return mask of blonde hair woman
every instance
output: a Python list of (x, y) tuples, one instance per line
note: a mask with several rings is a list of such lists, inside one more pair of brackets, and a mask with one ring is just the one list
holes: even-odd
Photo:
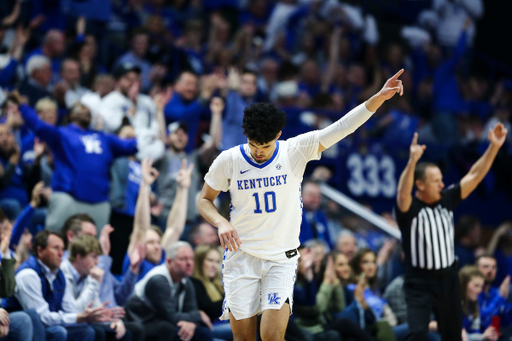
[(231, 328), (229, 322), (221, 322), (219, 319), (222, 313), (224, 296), (224, 291), (221, 278), (221, 253), (217, 247), (209, 244), (199, 245), (195, 250), (194, 265), (194, 273), (192, 279), (195, 288), (198, 305), (198, 308), (202, 316), (202, 320), (211, 321), (208, 325), (212, 331), (213, 338), (222, 339), (228, 341), (233, 339)]

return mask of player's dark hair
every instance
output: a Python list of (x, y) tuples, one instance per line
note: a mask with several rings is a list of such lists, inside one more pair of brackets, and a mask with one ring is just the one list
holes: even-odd
[(264, 144), (277, 138), (277, 134), (286, 126), (286, 113), (276, 107), (270, 103), (254, 103), (245, 109), (242, 127), (244, 130), (244, 135), (246, 135), (248, 139), (259, 144)]

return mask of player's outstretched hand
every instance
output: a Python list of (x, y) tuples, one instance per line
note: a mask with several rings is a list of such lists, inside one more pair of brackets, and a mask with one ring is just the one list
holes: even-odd
[(224, 224), (219, 224), (218, 229), (219, 238), (223, 249), (227, 249), (230, 251), (236, 251), (240, 248), (241, 242), (237, 233), (233, 226), (228, 222)]
[(402, 81), (397, 78), (404, 72), (404, 69), (399, 70), (395, 75), (388, 79), (379, 93), (381, 97), (387, 100), (391, 98), (397, 93), (399, 93), (401, 97), (403, 94), (403, 88)]

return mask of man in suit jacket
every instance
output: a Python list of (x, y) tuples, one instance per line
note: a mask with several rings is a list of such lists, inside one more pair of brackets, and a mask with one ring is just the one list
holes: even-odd
[(189, 278), (193, 274), (194, 260), (194, 254), (189, 242), (178, 241), (170, 245), (166, 251), (166, 261), (148, 272), (144, 278), (137, 283), (133, 294), (125, 307), (127, 320), (142, 323), (145, 329), (146, 340), (157, 341), (180, 339), (184, 341), (196, 340), (201, 341), (212, 340), (211, 331), (201, 323), (206, 316), (200, 313), (197, 307), (196, 294), (192, 283)]

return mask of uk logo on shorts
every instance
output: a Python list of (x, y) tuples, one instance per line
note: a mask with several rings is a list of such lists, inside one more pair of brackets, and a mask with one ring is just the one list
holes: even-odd
[(278, 293), (269, 293), (268, 295), (269, 305), (272, 304), (279, 305), (279, 300), (282, 298), (277, 296)]

